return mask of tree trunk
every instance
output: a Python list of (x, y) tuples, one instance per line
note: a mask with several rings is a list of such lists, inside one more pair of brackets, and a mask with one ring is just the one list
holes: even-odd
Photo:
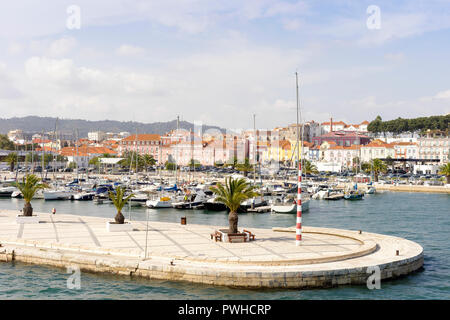
[(450, 184), (450, 175), (448, 175), (446, 176), (447, 182), (447, 184)]
[(115, 222), (118, 224), (124, 224), (125, 218), (120, 211), (118, 211), (115, 217)]
[(23, 209), (23, 215), (26, 216), (32, 216), (33, 210), (33, 209), (30, 202), (26, 202)]
[(229, 221), (229, 232), (232, 233), (238, 233), (238, 216), (236, 212), (234, 212), (230, 211), (228, 219)]

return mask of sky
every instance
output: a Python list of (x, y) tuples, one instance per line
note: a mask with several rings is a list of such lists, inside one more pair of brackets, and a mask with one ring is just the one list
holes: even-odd
[(191, 0), (69, 0), (23, 0), (2, 2), (0, 13), (0, 118), (34, 115), (76, 119), (138, 121), (147, 123), (174, 120), (178, 115), (183, 120), (235, 129), (253, 128), (253, 113), (258, 128), (271, 128), (296, 122), (295, 71), (299, 76), (299, 91), (302, 121), (326, 121), (330, 119), (357, 124), (380, 115), (384, 120), (446, 114), (450, 112), (450, 0), (405, 1), (291, 0), (233, 0), (221, 1)]

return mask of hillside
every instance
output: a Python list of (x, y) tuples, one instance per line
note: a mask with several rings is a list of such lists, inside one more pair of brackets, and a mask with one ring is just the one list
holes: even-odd
[[(126, 131), (134, 134), (136, 130), (140, 133), (150, 133), (163, 134), (171, 130), (176, 129), (177, 125), (177, 121), (148, 123), (134, 122), (129, 121), (125, 122), (109, 120), (96, 121), (92, 121), (77, 119), (58, 119), (58, 131), (65, 134), (70, 135), (77, 129), (80, 137), (86, 137), (88, 132), (93, 131), (115, 132), (116, 133)], [(55, 127), (56, 118), (48, 117), (26, 116), (28, 117), (16, 117), (8, 119), (4, 119), (0, 118), (0, 134), (6, 134), (11, 130), (20, 129), (26, 132), (46, 132), (53, 131)], [(186, 121), (180, 121), (179, 126), (184, 129), (193, 129), (194, 125)], [(223, 133), (225, 130), (216, 126), (203, 125), (202, 131), (212, 128), (221, 130)]]

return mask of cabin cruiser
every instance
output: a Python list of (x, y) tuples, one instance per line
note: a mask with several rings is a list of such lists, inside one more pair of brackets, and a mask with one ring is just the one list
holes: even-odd
[(71, 199), (74, 194), (74, 192), (70, 190), (60, 189), (54, 189), (52, 190), (48, 190), (43, 192), (44, 198), (46, 200), (66, 200)]
[(255, 198), (248, 199), (242, 202), (238, 210), (238, 212), (247, 212), (248, 209), (255, 208), (268, 205), (267, 204), (267, 201), (262, 197), (253, 197)]
[[(203, 203), (207, 201), (209, 198), (206, 191), (205, 192), (200, 189), (199, 189), (194, 193), (185, 195), (183, 200), (178, 202), (174, 202), (172, 203), (172, 207), (178, 209), (189, 209), (198, 208), (199, 206), (203, 206)], [(213, 192), (208, 192), (208, 193), (212, 193)]]
[(222, 203), (217, 201), (217, 197), (214, 197), (209, 199), (205, 202), (203, 204), (206, 210), (211, 211), (223, 211), (227, 210), (227, 209), (226, 205)]
[(16, 187), (12, 186), (2, 186), (4, 187), (0, 187), (0, 197), (11, 197), (12, 193), (18, 190)]
[[(285, 199), (284, 199), (280, 202), (278, 198), (275, 198), (271, 205), (271, 211), (277, 213), (289, 213), (289, 214), (298, 212), (297, 211), (297, 206), (296, 199), (294, 199), (289, 197)], [(305, 212), (309, 210), (309, 205), (310, 201), (309, 197), (305, 196), (302, 195), (302, 203), (301, 208), (302, 212)]]
[(153, 200), (147, 200), (145, 204), (146, 204), (147, 207), (152, 208), (172, 208), (172, 200), (170, 197), (166, 196), (162, 196), (157, 199)]
[(95, 192), (94, 192), (80, 191), (82, 192), (75, 193), (72, 198), (74, 200), (82, 201), (93, 200), (94, 196), (95, 196)]

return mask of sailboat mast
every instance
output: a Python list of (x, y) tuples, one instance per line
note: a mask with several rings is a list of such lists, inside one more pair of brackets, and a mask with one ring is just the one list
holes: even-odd
[(256, 114), (253, 114), (253, 118), (254, 136), (254, 146), (253, 151), (254, 167), (254, 171), (253, 180), (255, 186), (256, 184), (256, 151), (258, 140), (257, 142), (256, 131), (256, 127), (255, 120)]
[[(175, 168), (175, 184), (179, 183), (178, 182), (177, 180), (178, 176), (177, 172), (178, 168), (177, 164), (178, 160), (178, 149), (179, 145), (177, 142), (176, 146), (177, 146), (175, 150), (176, 150)], [(179, 116), (177, 116), (177, 128), (176, 135), (178, 139), (179, 129)]]
[(78, 149), (78, 129), (76, 129), (76, 138), (75, 142), (76, 148), (76, 175), (78, 183), (79, 185), (79, 177), (78, 162), (79, 158), (77, 157), (79, 156)]
[[(301, 244), (302, 236), (302, 205), (301, 192), (302, 170), (301, 163), (299, 157), (300, 157), (299, 152), (299, 147), (296, 151), (297, 155), (298, 174), (298, 178), (297, 207), (296, 230), (296, 246), (299, 246)], [(297, 146), (299, 146), (299, 100), (298, 77), (298, 73), (296, 72), (296, 89), (297, 111)]]

